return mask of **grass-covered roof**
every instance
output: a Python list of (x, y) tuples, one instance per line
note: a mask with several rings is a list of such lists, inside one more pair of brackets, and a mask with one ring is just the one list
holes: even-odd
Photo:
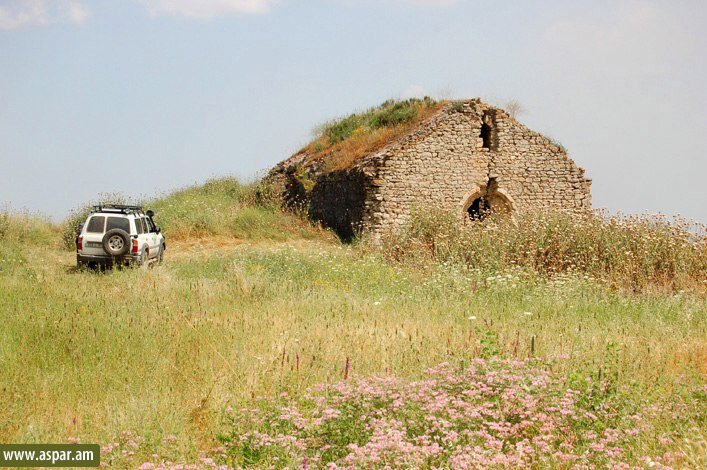
[(359, 159), (380, 149), (408, 133), (440, 109), (444, 103), (425, 96), (423, 99), (389, 100), (375, 107), (324, 123), (315, 129), (315, 139), (297, 153), (297, 155), (307, 154), (307, 161), (322, 161), (325, 169), (331, 171), (349, 168)]

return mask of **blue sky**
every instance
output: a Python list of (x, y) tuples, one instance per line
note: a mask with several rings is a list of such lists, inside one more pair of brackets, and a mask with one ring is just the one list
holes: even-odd
[(707, 223), (707, 32), (707, 1), (583, 1), (283, 0), (0, 0), (0, 203), (63, 218), (71, 207), (109, 191), (134, 196), (149, 196), (219, 175), (234, 174), (248, 179), (286, 157), (309, 140), (312, 128), (325, 120), (396, 97), (430, 94), (439, 97), (477, 97), (501, 106), (514, 98), (526, 109), (519, 119), (562, 143), (593, 180), (593, 205), (614, 211), (678, 213)]

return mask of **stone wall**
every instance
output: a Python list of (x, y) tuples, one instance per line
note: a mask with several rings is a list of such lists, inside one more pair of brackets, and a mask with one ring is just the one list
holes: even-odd
[[(524, 126), (503, 111), (489, 106), (478, 100), (450, 103), (411, 134), (372, 155), (365, 156), (351, 169), (329, 173), (323, 172), (321, 162), (309, 163), (306, 172), (313, 185), (304, 202), (312, 218), (337, 231), (342, 238), (350, 238), (364, 228), (376, 234), (405, 225), (415, 209), (438, 208), (459, 213), (460, 221), (468, 219), (467, 209), (480, 197), (494, 210), (514, 212), (547, 209), (581, 211), (590, 208), (590, 181), (584, 177), (584, 171), (569, 158), (563, 148)], [(294, 175), (301, 170), (307, 155), (298, 154), (277, 166), (271, 174), (288, 174), (290, 196), (302, 197), (302, 187)]]
[[(577, 211), (590, 207), (589, 180), (584, 178), (584, 171), (575, 165), (562, 148), (508, 116), (504, 111), (489, 107), (476, 99), (462, 104), (449, 105), (434, 119), (397, 145), (365, 160), (361, 165), (378, 184), (371, 196), (378, 204), (365, 213), (363, 225), (376, 233), (405, 224), (409, 219), (414, 208), (436, 207), (455, 212), (462, 218), (466, 216), (466, 210), (478, 196), (487, 196), (493, 209), (524, 211), (544, 208)], [(482, 126), (485, 122), (490, 132), (482, 139)]]

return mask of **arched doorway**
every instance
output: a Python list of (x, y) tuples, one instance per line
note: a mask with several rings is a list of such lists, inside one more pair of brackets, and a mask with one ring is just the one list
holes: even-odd
[(492, 214), (496, 215), (501, 214), (510, 215), (513, 211), (513, 204), (509, 196), (503, 191), (498, 188), (498, 184), (495, 178), (490, 178), (486, 185), (482, 185), (477, 187), (468, 194), (465, 199), (463, 205), (465, 216), (468, 220), (475, 221), (480, 221)]
[(472, 202), (469, 206), (466, 211), (468, 216), (470, 220), (483, 220), (490, 212), (490, 205), (488, 199), (484, 196), (480, 196), (475, 199)]

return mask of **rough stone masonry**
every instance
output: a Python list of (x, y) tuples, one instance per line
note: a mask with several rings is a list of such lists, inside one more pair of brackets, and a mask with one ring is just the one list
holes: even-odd
[[(327, 172), (321, 162), (310, 160), (306, 154), (299, 153), (277, 165), (267, 178), (282, 185), (284, 200), (289, 203), (297, 202), (305, 206), (310, 217), (333, 229), (343, 238), (350, 238), (362, 231), (371, 231), (375, 236), (402, 226), (410, 220), (413, 211), (433, 207), (457, 213), (462, 221), (482, 217), (489, 212), (513, 213), (546, 209), (578, 212), (590, 208), (590, 179), (585, 178), (584, 171), (571, 160), (562, 146), (524, 126), (501, 109), (490, 106), (477, 99), (448, 102), (411, 132), (373, 153), (361, 156), (351, 168)], [(309, 187), (305, 187), (298, 175), (308, 174)]]

